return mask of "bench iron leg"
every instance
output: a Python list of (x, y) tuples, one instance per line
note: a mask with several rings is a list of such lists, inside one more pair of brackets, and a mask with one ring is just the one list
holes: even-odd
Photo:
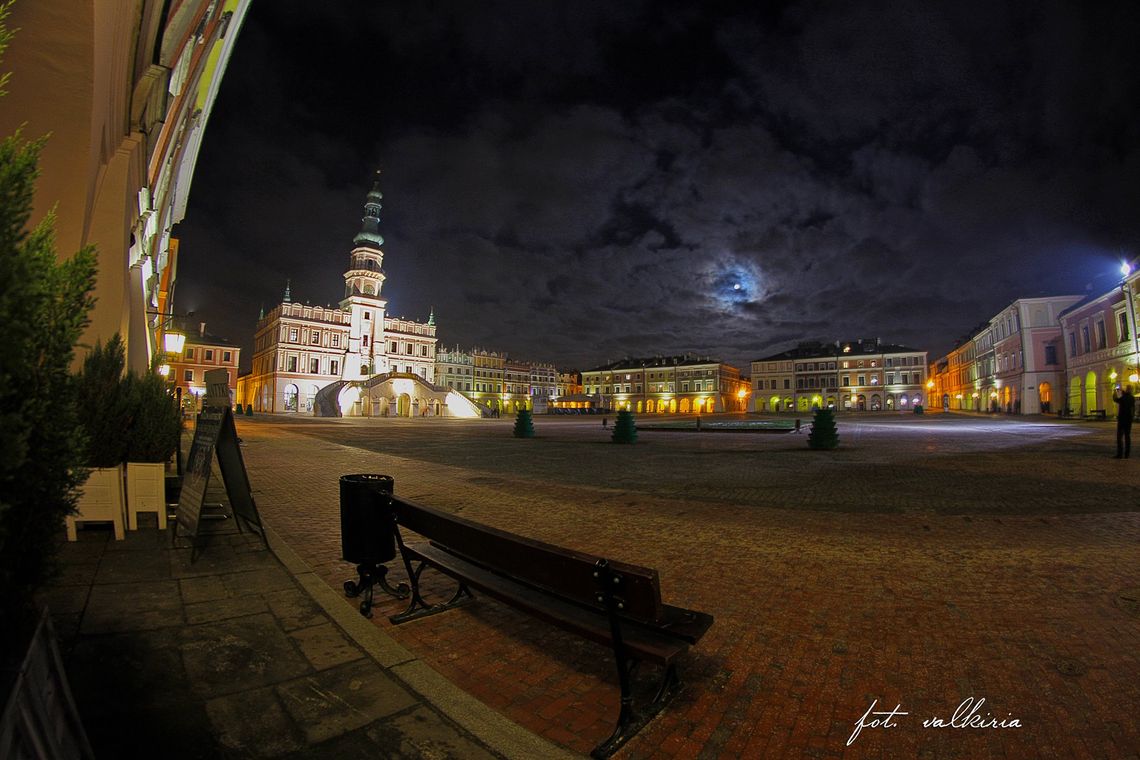
[(346, 596), (352, 598), (363, 595), (359, 608), (362, 615), (366, 617), (371, 617), (371, 609), (373, 605), (373, 593), (374, 587), (377, 583), (389, 594), (398, 599), (407, 599), (410, 590), (407, 584), (400, 582), (395, 588), (385, 579), (389, 569), (382, 564), (371, 564), (365, 563), (357, 566), (359, 581), (348, 580), (344, 582), (343, 586)]
[(591, 751), (591, 757), (599, 759), (608, 758), (636, 734), (660, 712), (678, 692), (680, 685), (674, 664), (670, 663), (665, 670), (654, 700), (640, 710), (634, 707), (631, 681), (638, 662), (626, 654), (618, 612), (624, 604), (620, 596), (623, 579), (620, 573), (615, 572), (603, 558), (596, 563), (595, 578), (599, 587), (598, 601), (603, 603), (608, 611), (613, 649), (617, 666), (621, 693), (620, 710), (617, 725), (609, 737)]
[(411, 580), (411, 600), (407, 609), (403, 612), (389, 617), (390, 622), (397, 624), (432, 615), (466, 604), (475, 599), (465, 584), (461, 582), (452, 597), (445, 603), (430, 605), (425, 601), (420, 592), (419, 578), (428, 563), (420, 562), (414, 572), (410, 571), (409, 562), (409, 576)]
[(617, 725), (609, 737), (591, 751), (591, 757), (602, 760), (611, 756), (661, 712), (679, 691), (680, 685), (675, 666), (671, 663), (665, 670), (659, 687), (653, 700), (639, 709), (634, 707), (628, 676), (625, 669), (619, 666), (619, 678), (622, 690), (620, 710)]

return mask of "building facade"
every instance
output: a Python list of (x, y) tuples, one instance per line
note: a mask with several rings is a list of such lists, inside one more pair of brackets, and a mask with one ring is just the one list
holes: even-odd
[(232, 402), (236, 399), (237, 380), (241, 349), (226, 338), (211, 335), (207, 332), (205, 323), (200, 323), (197, 329), (189, 330), (179, 324), (179, 329), (187, 334), (182, 354), (170, 357), (170, 369), (168, 377), (173, 384), (184, 411), (192, 412), (201, 409), (201, 399), (206, 391), (205, 372), (217, 369), (226, 369)]
[(95, 306), (81, 343), (89, 346), (118, 332), (124, 339), (128, 368), (147, 371), (162, 347), (162, 333), (168, 328), (177, 267), (178, 246), (170, 231), (184, 216), (198, 152), (222, 78), (250, 0), (35, 0), (12, 5), (7, 28), (18, 30), (5, 56), (4, 67), (13, 72), (0, 111), (0, 134), (9, 135), (21, 128), (28, 139), (51, 133), (40, 157), (33, 223), (55, 207), (57, 251), (67, 257), (86, 245), (95, 245), (99, 256)]
[(466, 352), (456, 348), (439, 351), (436, 356), (435, 371), (438, 385), (463, 393), (488, 414), (512, 413), (522, 409), (544, 412), (549, 401), (557, 393), (556, 370), (553, 364), (510, 359), (506, 354), (478, 349)]
[(817, 342), (803, 342), (794, 349), (751, 361), (753, 410), (759, 412), (805, 412), (824, 407), (849, 411), (905, 411), (924, 402), (927, 378), (927, 352), (895, 344), (884, 344), (875, 338), (824, 344)]
[(1136, 328), (1136, 302), (1137, 273), (1131, 271), (1121, 283), (1105, 293), (1090, 295), (1061, 312), (1059, 321), (1066, 365), (1065, 412), (1074, 415), (1090, 415), (1103, 410), (1108, 417), (1116, 414), (1112, 396), (1117, 385), (1130, 384), (1135, 392), (1140, 382), (1140, 356)]
[(718, 360), (683, 355), (666, 357), (628, 358), (582, 372), (583, 396), (600, 398), (602, 408), (617, 410), (624, 409), (640, 414), (690, 414), (735, 411), (744, 411), (747, 407), (748, 387), (741, 379), (739, 370)]
[[(405, 393), (408, 402), (391, 403), (392, 412), (407, 416), (415, 410), (447, 408), (434, 384), (436, 360), (436, 327), (433, 313), (425, 323), (387, 315), (387, 300), (381, 295), (384, 282), (382, 239), (379, 230), (382, 194), (377, 179), (366, 199), (361, 230), (354, 238), (345, 275), (345, 296), (335, 309), (292, 302), (288, 285), (284, 301), (259, 319), (256, 329), (251, 373), (239, 381), (238, 400), (263, 412), (315, 413), (318, 395), (333, 383), (363, 383), (379, 376), (397, 375), (422, 382), (423, 397)], [(357, 396), (343, 404), (342, 412), (367, 415), (372, 407)], [(387, 409), (387, 405), (377, 402), (377, 408)]]

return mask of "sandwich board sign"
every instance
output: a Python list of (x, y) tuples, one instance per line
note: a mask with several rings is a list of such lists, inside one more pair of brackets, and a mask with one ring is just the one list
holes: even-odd
[(184, 472), (177, 510), (175, 537), (196, 538), (215, 456), (217, 461), (230, 505), (239, 528), (248, 527), (260, 536), (267, 546), (267, 538), (251, 493), (251, 488), (239, 447), (230, 399), (227, 370), (218, 369), (205, 372), (207, 387), (202, 410), (198, 418), (190, 451)]

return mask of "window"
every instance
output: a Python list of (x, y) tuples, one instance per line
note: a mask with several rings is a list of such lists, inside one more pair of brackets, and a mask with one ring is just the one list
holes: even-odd
[(393, 341), (389, 343), (389, 352), (394, 354), (398, 352), (398, 346), (396, 342)]
[(1057, 365), (1057, 353), (1056, 346), (1052, 345), (1047, 345), (1045, 348), (1045, 365)]
[(866, 384), (864, 375), (860, 375), (857, 379), (858, 386), (862, 386)]
[(184, 382), (193, 382), (194, 378), (194, 373), (192, 369), (184, 370)]
[(1104, 320), (1097, 320), (1096, 327), (1097, 349), (1103, 349), (1107, 346), (1106, 331)]
[[(889, 385), (894, 383), (894, 373), (886, 373), (886, 383)], [(900, 381), (905, 383), (905, 379), (900, 379)], [(888, 367), (890, 361), (888, 359)]]
[(413, 351), (413, 346), (409, 343), (404, 345), (404, 353), (407, 355), (412, 355)]
[(319, 360), (316, 358), (312, 358), (310, 361), (310, 374), (319, 374)]
[(887, 367), (891, 367), (892, 365), (892, 358), (888, 357), (885, 361), (885, 366)]
[(295, 328), (288, 328), (288, 341), (293, 342), (298, 342), (298, 330)]
[(1081, 329), (1082, 333), (1082, 343), (1084, 352), (1087, 353), (1091, 351), (1090, 331), (1088, 325), (1083, 325)]
[(204, 361), (212, 361), (214, 353), (212, 349), (204, 349)]
[(185, 349), (185, 357), (192, 360), (195, 356), (195, 349), (189, 347)]
[(370, 312), (364, 310), (363, 314), (363, 318), (366, 320), (371, 320), (371, 316)]
[(335, 375), (339, 375), (339, 365), (337, 360), (331, 360), (330, 363), (330, 374)]
[(297, 357), (292, 356), (287, 358), (287, 370), (291, 372), (297, 372)]
[(428, 348), (426, 345), (422, 345), (424, 346), (421, 346), (421, 356), (425, 356), (424, 357), (428, 356)]
[(786, 378), (784, 378), (784, 389), (786, 390), (790, 389), (790, 379)]
[(339, 347), (339, 339), (340, 335), (335, 333), (331, 335), (331, 346), (335, 347)]
[(223, 363), (230, 363), (232, 360), (232, 353), (229, 351), (223, 351)]
[(846, 387), (851, 385), (850, 384), (850, 376), (842, 376), (842, 386)]
[(1070, 354), (1074, 356), (1077, 355), (1077, 349), (1076, 336), (1075, 332), (1070, 332), (1069, 336), (1070, 350)]
[(316, 330), (310, 331), (310, 340), (311, 344), (316, 345), (320, 345), (320, 331)]

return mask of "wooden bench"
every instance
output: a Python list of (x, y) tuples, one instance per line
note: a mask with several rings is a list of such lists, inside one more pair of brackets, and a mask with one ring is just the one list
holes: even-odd
[[(467, 520), (443, 511), (391, 496), (397, 544), (411, 584), (411, 600), (405, 612), (389, 617), (395, 625), (442, 612), (473, 600), (473, 589), (579, 636), (613, 649), (621, 692), (620, 712), (614, 732), (590, 753), (595, 758), (608, 758), (666, 706), (681, 688), (675, 663), (692, 645), (697, 643), (713, 622), (712, 615), (663, 604), (656, 570), (606, 559), (551, 545)], [(633, 671), (638, 662), (650, 662), (662, 669), (661, 683), (649, 704), (635, 706), (631, 688)], [(420, 592), (420, 577), (428, 565), (459, 582), (452, 599), (431, 605)], [(403, 531), (412, 531), (429, 542), (412, 546), (405, 542)]]

